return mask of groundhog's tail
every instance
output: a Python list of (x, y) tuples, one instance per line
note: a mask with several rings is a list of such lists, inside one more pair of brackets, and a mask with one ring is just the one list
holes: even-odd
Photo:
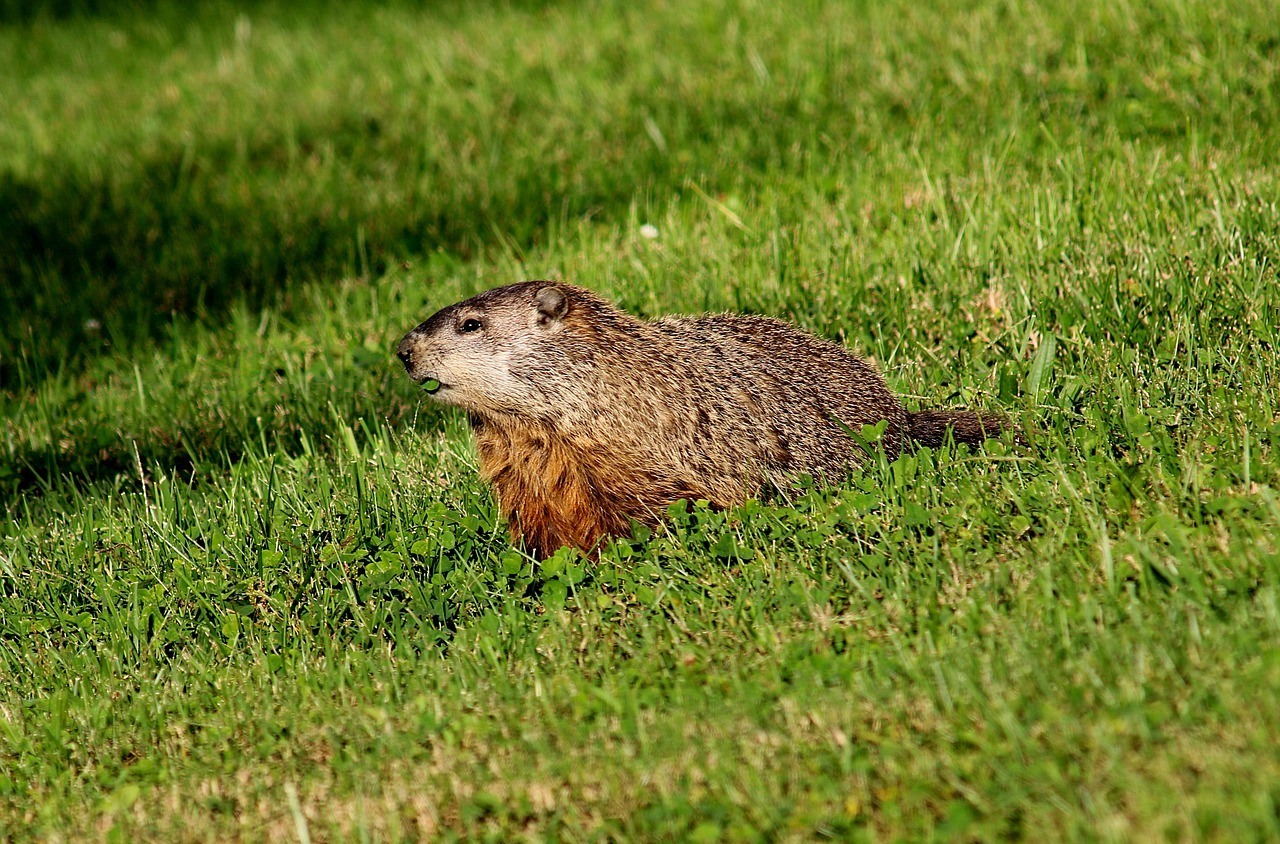
[(956, 443), (978, 444), (987, 438), (997, 436), (1011, 425), (1009, 420), (1000, 414), (965, 411), (944, 411), (926, 410), (907, 413), (908, 437), (921, 445), (933, 448), (941, 447), (946, 441), (949, 432)]

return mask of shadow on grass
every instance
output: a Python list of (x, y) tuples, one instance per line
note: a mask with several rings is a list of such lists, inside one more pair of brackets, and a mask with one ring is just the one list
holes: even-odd
[(155, 0), (0, 0), (0, 25), (28, 24), (44, 21), (59, 21), (73, 18), (94, 17), (116, 17), (153, 12), (159, 3)]
[[(233, 9), (237, 12), (244, 13), (263, 8), (276, 9), (284, 8), (305, 9), (310, 6), (318, 13), (324, 10), (325, 4), (316, 0), (293, 2), (278, 0), (237, 0), (233, 3), (223, 0), (189, 0), (183, 3), (172, 0), (0, 0), (0, 25), (25, 25), (81, 19), (121, 19), (133, 16), (149, 16), (164, 15), (185, 18), (202, 9), (211, 8)], [(483, 0), (405, 0), (397, 5), (418, 8), (460, 10), (469, 5), (479, 5)], [(536, 0), (501, 0), (506, 7), (538, 9), (546, 7), (547, 3)]]
[[(467, 137), (452, 138), (443, 153), (414, 149), (414, 125), (385, 130), (378, 117), (347, 112), (273, 134), (261, 129), (250, 142), (228, 139), (171, 144), (143, 158), (123, 158), (122, 169), (66, 167), (47, 161), (33, 177), (0, 171), (0, 276), (10, 281), (0, 291), (0, 311), (18, 316), (0, 324), (0, 390), (28, 390), (57, 371), (78, 372), (107, 339), (118, 353), (164, 335), (176, 315), (215, 324), (233, 303), (289, 309), (292, 286), (353, 273), (373, 277), (406, 258), (442, 251), (463, 260), (496, 245), (523, 250), (540, 240), (551, 226), (586, 216), (616, 214), (656, 187), (677, 189), (689, 171), (708, 179), (762, 172), (785, 155), (786, 131), (735, 134), (733, 156), (704, 144), (680, 164), (647, 140), (642, 124), (645, 111), (683, 112), (692, 137), (714, 137), (725, 126), (745, 126), (755, 105), (749, 97), (719, 104), (694, 117), (657, 94), (653, 104), (608, 126), (604, 136), (528, 141), (540, 102), (531, 102), (479, 156), (463, 151)], [(784, 125), (794, 102), (785, 100), (770, 108)], [(331, 163), (313, 172), (319, 157)]]
[[(375, 276), (406, 257), (444, 250), (462, 259), (498, 241), (520, 248), (535, 242), (553, 220), (625, 207), (644, 185), (617, 175), (605, 162), (567, 159), (548, 164), (527, 153), (498, 173), (490, 169), (464, 175), (447, 191), (384, 195), (400, 181), (443, 180), (440, 163), (381, 142), (378, 120), (345, 114), (327, 125), (309, 127), (302, 136), (259, 138), (247, 153), (233, 142), (202, 143), (197, 154), (176, 144), (122, 170), (45, 167), (33, 178), (0, 171), (0, 276), (9, 282), (0, 289), (0, 311), (16, 316), (0, 324), (0, 389), (29, 389), (59, 369), (79, 370), (106, 335), (118, 350), (161, 336), (177, 314), (213, 322), (233, 303), (287, 307), (291, 285), (352, 273)], [(671, 181), (671, 168), (660, 155), (643, 153), (627, 163), (629, 171), (646, 174), (649, 183)], [(305, 161), (312, 146), (321, 144), (343, 164), (322, 175), (322, 186), (308, 181)], [(398, 172), (393, 178), (371, 172), (389, 166)]]
[(336, 420), (360, 441), (412, 429), (417, 434), (434, 435), (446, 429), (451, 413), (433, 404), (418, 402), (399, 380), (399, 363), (388, 359), (385, 373), (372, 372), (366, 367), (346, 368), (327, 384), (309, 384), (310, 401), (301, 400), (285, 383), (259, 392), (239, 407), (225, 410), (215, 402), (183, 403), (177, 412), (157, 405), (147, 417), (130, 417), (118, 408), (100, 408), (76, 398), (81, 410), (50, 425), (57, 430), (53, 442), (23, 443), (8, 461), (0, 461), (0, 509), (13, 517), (23, 505), (36, 505), (49, 492), (73, 495), (92, 486), (135, 491), (156, 472), (183, 481), (222, 471), (244, 459), (274, 454), (295, 456), (313, 452), (328, 453), (347, 436)]

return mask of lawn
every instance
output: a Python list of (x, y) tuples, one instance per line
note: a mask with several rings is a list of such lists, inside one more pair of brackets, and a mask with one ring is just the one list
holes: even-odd
[[(1280, 14), (1270, 0), (830, 2), (670, 2), (68, 3), (0, 3), (0, 314), (0, 838), (15, 840), (970, 840), (1276, 840), (1280, 833)], [(665, 529), (612, 544), (597, 561), (562, 552), (538, 564), (511, 545), (477, 469), (466, 421), (420, 394), (391, 353), (398, 337), (442, 304), (524, 277), (574, 280), (645, 316), (725, 310), (777, 315), (871, 357), (913, 408), (967, 406), (1009, 413), (1029, 442), (919, 451), (830, 487), (725, 513), (677, 505)]]

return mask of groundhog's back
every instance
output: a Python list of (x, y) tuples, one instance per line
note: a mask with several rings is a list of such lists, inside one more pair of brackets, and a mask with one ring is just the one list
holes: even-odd
[(720, 440), (729, 459), (739, 466), (746, 455), (754, 455), (771, 481), (806, 473), (825, 480), (837, 480), (866, 457), (849, 435), (865, 426), (888, 421), (882, 444), (891, 457), (899, 451), (906, 423), (904, 408), (875, 368), (839, 345), (811, 336), (782, 321), (763, 317), (725, 314), (696, 317), (668, 317), (649, 324), (655, 337), (682, 366), (693, 389), (682, 389), (678, 401), (691, 403), (708, 438)]

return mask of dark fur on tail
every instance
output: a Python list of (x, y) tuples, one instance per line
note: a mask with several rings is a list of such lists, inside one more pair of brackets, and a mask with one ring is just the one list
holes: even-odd
[(997, 436), (1009, 426), (1009, 420), (1000, 414), (965, 411), (944, 411), (927, 410), (907, 413), (908, 433), (910, 439), (921, 445), (937, 449), (945, 443), (949, 431), (955, 442), (975, 445), (990, 437)]

